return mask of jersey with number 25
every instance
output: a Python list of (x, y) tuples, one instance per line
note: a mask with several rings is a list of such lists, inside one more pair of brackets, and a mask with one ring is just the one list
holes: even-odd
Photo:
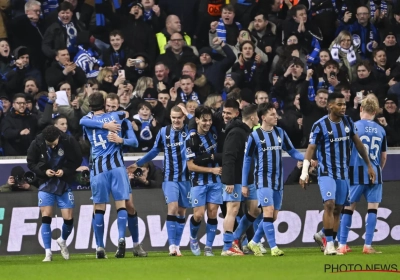
[(366, 164), (359, 154), (354, 144), (353, 144), (350, 160), (349, 169), (350, 185), (365, 184), (382, 184), (382, 171), (380, 166), (381, 160), (381, 153), (387, 151), (386, 135), (385, 130), (380, 125), (373, 121), (367, 120), (360, 120), (355, 123), (358, 135), (364, 145), (372, 166), (376, 174), (375, 182), (369, 182), (368, 173), (368, 168)]

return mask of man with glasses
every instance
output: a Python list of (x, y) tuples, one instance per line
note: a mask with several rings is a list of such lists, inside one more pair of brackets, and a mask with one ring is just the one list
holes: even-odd
[(13, 100), (12, 107), (9, 112), (2, 121), (1, 131), (3, 138), (3, 147), (5, 156), (25, 156), (29, 147), (30, 143), (34, 140), (36, 136), (37, 126), (37, 120), (26, 107), (27, 104), (25, 94), (20, 93), (14, 95)]
[(166, 27), (160, 32), (156, 34), (156, 38), (160, 54), (164, 54), (165, 53), (168, 46), (166, 41), (171, 41), (171, 38), (174, 33), (180, 33), (182, 37), (181, 40), (185, 42), (187, 46), (191, 46), (191, 39), (189, 35), (188, 35), (184, 32), (182, 33), (181, 23), (179, 17), (175, 15), (169, 15), (166, 20)]
[(351, 32), (354, 41), (361, 45), (360, 46), (361, 55), (363, 59), (371, 58), (373, 50), (378, 47), (379, 37), (378, 31), (374, 25), (370, 22), (370, 11), (368, 7), (364, 6), (357, 7), (356, 15), (357, 21), (351, 24), (349, 22), (352, 16), (352, 12), (346, 11), (342, 21), (335, 34), (339, 34), (340, 31), (345, 30)]
[(165, 53), (158, 57), (158, 62), (163, 62), (169, 68), (171, 73), (176, 76), (179, 77), (183, 68), (183, 65), (188, 62), (191, 62), (199, 66), (199, 59), (194, 53), (192, 48), (186, 45), (182, 35), (177, 32), (172, 34), (168, 43)]
[(30, 0), (25, 3), (25, 14), (16, 17), (12, 20), (10, 28), (13, 32), (13, 46), (26, 46), (30, 51), (30, 64), (34, 67), (38, 69), (43, 72), (45, 63), (45, 57), (41, 49), (42, 39), (46, 29), (43, 23), (40, 18), (41, 10), (41, 2), (33, 0)]

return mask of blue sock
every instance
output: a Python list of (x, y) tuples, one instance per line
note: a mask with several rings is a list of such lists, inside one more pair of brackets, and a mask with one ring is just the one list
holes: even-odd
[(248, 229), (255, 220), (255, 218), (246, 213), (246, 215), (243, 215), (238, 225), (238, 226), (234, 232), (234, 240), (235, 240), (239, 239), (242, 234)]
[(272, 248), (276, 247), (275, 236), (275, 232), (273, 222), (273, 218), (264, 218), (263, 227), (265, 233), (269, 244), (270, 248)]
[(208, 218), (206, 226), (206, 234), (207, 238), (206, 243), (206, 247), (212, 247), (216, 234), (218, 222), (217, 219), (212, 219)]
[(98, 239), (95, 223), (95, 215), (93, 212), (92, 221), (92, 226), (95, 238), (96, 246), (99, 247)]
[(127, 223), (127, 212), (126, 208), (119, 208), (117, 211), (117, 223), (118, 227), (119, 239), (123, 238), (124, 240), (125, 236)]
[(67, 240), (68, 236), (71, 234), (73, 227), (73, 219), (69, 220), (64, 220), (64, 222), (62, 226), (62, 238), (63, 240)]
[(105, 211), (100, 210), (96, 210), (95, 213), (95, 234), (97, 242), (98, 247), (100, 247), (104, 248), (104, 243), (103, 239), (104, 235), (104, 215)]
[(193, 239), (197, 238), (197, 234), (200, 227), (201, 221), (200, 222), (196, 222), (193, 217), (192, 215), (190, 222), (190, 235), (192, 239), (193, 237)]
[(253, 223), (253, 228), (255, 233), (256, 232), (260, 223), (262, 222), (263, 217), (263, 213), (260, 213)]
[(128, 226), (132, 239), (133, 243), (137, 243), (139, 242), (138, 240), (139, 236), (138, 229), (138, 220), (137, 213), (136, 213), (133, 215), (128, 214)]
[(167, 226), (167, 230), (169, 245), (176, 245), (176, 237), (177, 227), (176, 216), (172, 215), (167, 215), (166, 226)]
[[(45, 249), (51, 249), (51, 217), (42, 217), (42, 224), (41, 233), (43, 241), (43, 242)], [(50, 223), (45, 223), (43, 222), (43, 218), (48, 218), (50, 219)]]
[(224, 241), (223, 251), (229, 250), (232, 246), (232, 243), (234, 239), (233, 237), (233, 233), (231, 232), (225, 232), (223, 235), (223, 243)]
[(374, 234), (375, 229), (377, 221), (377, 210), (375, 209), (369, 209), (368, 212), (366, 223), (365, 246), (366, 245), (371, 245)]
[(345, 210), (345, 212), (342, 216), (342, 218), (340, 224), (340, 240), (338, 236), (339, 243), (344, 245), (345, 244), (347, 243), (348, 236), (352, 222), (352, 217), (353, 211), (349, 210)]
[(180, 244), (182, 237), (185, 225), (185, 216), (176, 216), (177, 220), (176, 225), (177, 223), (176, 232), (176, 244), (174, 245), (180, 246)]
[(258, 227), (252, 240), (256, 243), (259, 243), (264, 234), (263, 222), (260, 222)]

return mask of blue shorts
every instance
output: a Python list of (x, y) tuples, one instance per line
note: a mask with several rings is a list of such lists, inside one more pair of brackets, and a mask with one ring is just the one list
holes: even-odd
[(208, 203), (219, 204), (219, 205), (223, 203), (222, 196), (222, 184), (220, 183), (214, 183), (206, 185), (193, 187), (191, 189), (191, 199), (192, 207), (200, 207), (205, 205)]
[(93, 198), (93, 202), (96, 204), (105, 203), (109, 203), (109, 197), (110, 193), (111, 193), (115, 201), (124, 200), (128, 200), (129, 198), (130, 184), (126, 169), (122, 167), (119, 167), (99, 174), (91, 178), (91, 187)]
[(64, 193), (63, 195), (59, 196), (51, 193), (40, 191), (38, 193), (38, 205), (39, 207), (50, 206), (54, 206), (54, 204), (57, 200), (57, 206), (58, 208), (63, 209), (74, 208), (74, 196), (72, 192), (70, 191)]
[(168, 204), (172, 202), (178, 202), (178, 206), (182, 207), (183, 208), (189, 208), (191, 207), (190, 198), (191, 182), (190, 181), (178, 182), (168, 181), (162, 183), (162, 188), (164, 193), (166, 204)]
[(348, 197), (349, 185), (349, 180), (334, 179), (328, 176), (320, 176), (322, 177), (318, 177), (318, 182), (320, 189), (321, 195), (323, 199), (323, 203), (324, 202), (328, 200), (335, 200), (335, 204), (338, 205), (344, 205)]
[(257, 191), (254, 184), (252, 184), (248, 186), (249, 194), (247, 198), (245, 198), (242, 194), (242, 185), (240, 184), (235, 184), (233, 190), (231, 194), (226, 193), (225, 189), (226, 185), (223, 185), (223, 201), (230, 202), (238, 202), (248, 200), (256, 200), (258, 199), (257, 195)]
[(356, 185), (350, 186), (350, 203), (359, 202), (362, 195), (364, 195), (365, 198), (368, 203), (380, 203), (382, 199), (382, 184), (375, 184), (371, 185)]
[(265, 187), (266, 188), (261, 188), (257, 189), (258, 201), (259, 205), (263, 207), (272, 206), (273, 206), (275, 210), (280, 210), (282, 205), (283, 195), (283, 190), (275, 190), (271, 188)]

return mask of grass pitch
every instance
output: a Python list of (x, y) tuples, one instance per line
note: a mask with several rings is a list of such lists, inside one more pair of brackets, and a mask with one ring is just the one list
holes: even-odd
[(108, 252), (108, 259), (100, 260), (95, 259), (95, 254), (71, 254), (71, 259), (67, 261), (63, 259), (59, 253), (53, 253), (53, 263), (41, 263), (45, 255), (15, 256), (8, 256), (0, 257), (0, 279), (4, 280), (13, 279), (66, 279), (70, 280), (85, 279), (174, 279), (191, 280), (204, 279), (208, 280), (217, 279), (252, 279), (256, 280), (267, 279), (356, 279), (400, 279), (400, 273), (371, 271), (363, 272), (332, 273), (332, 269), (327, 266), (341, 265), (341, 270), (349, 270), (357, 264), (357, 269), (366, 269), (375, 265), (375, 269), (400, 270), (400, 246), (376, 246), (384, 253), (373, 255), (362, 255), (362, 247), (352, 247), (353, 251), (343, 256), (324, 256), (317, 247), (309, 248), (284, 248), (285, 256), (281, 257), (271, 257), (269, 252), (262, 257), (255, 257), (251, 255), (240, 257), (220, 257), (220, 249), (214, 249), (215, 257), (194, 257), (190, 251), (183, 251), (184, 257), (169, 257), (167, 252), (150, 252), (148, 258), (134, 258), (130, 250), (126, 254), (125, 259), (116, 259), (113, 252)]

